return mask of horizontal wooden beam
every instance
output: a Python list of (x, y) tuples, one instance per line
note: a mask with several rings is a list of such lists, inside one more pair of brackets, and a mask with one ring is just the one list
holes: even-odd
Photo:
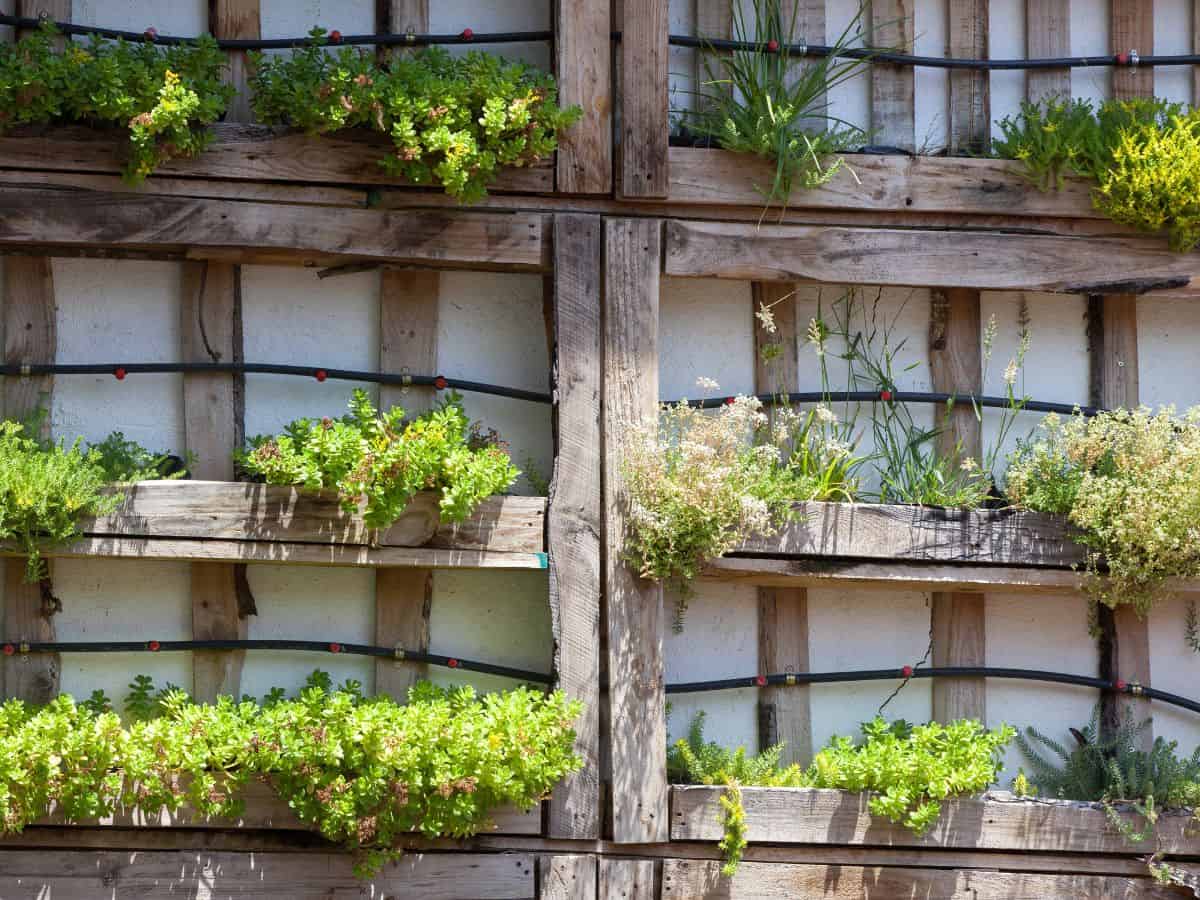
[(1095, 237), (1083, 238), (969, 231), (927, 231), (839, 227), (767, 226), (670, 220), (666, 226), (665, 275), (764, 281), (795, 281), (1076, 293), (1136, 293), (1185, 284), (1200, 271), (1200, 255), (1172, 253), (1163, 240), (1148, 238)]
[(264, 542), (370, 545), (384, 547), (420, 547), (501, 552), (543, 553), (546, 498), (506, 496), (488, 498), (462, 523), (440, 523), (437, 493), (423, 492), (412, 499), (396, 522), (384, 530), (368, 529), (360, 511), (346, 513), (336, 492), (301, 490), (293, 487), (211, 481), (166, 480), (143, 482), (111, 490), (124, 496), (120, 506), (112, 514), (82, 522), (79, 529), (88, 537), (121, 537), (210, 539)]
[(448, 268), (542, 271), (549, 267), (549, 231), (541, 214), (425, 210), (406, 213), (304, 205), (193, 199), (138, 194), (8, 188), (0, 188), (0, 246), (42, 250), (48, 248), (122, 248), (185, 252), (189, 256), (219, 257), (224, 250), (233, 262), (263, 256), (300, 262), (313, 255), (326, 260), (389, 262)]
[[(1042, 799), (1024, 800), (1004, 792), (946, 801), (934, 826), (923, 837), (868, 811), (868, 795), (835, 790), (792, 788), (742, 788), (749, 842), (781, 844), (866, 844), (877, 846), (1096, 854), (1123, 854), (1153, 852), (1156, 837), (1132, 844), (1110, 824), (1101, 804)], [(671, 840), (719, 840), (724, 834), (720, 801), (724, 788), (704, 786), (674, 786), (671, 790)], [(1169, 855), (1195, 855), (1200, 852), (1200, 837), (1189, 827), (1190, 813), (1163, 811), (1156, 828), (1158, 849)], [(1120, 815), (1139, 828), (1143, 823), (1141, 817), (1129, 810)]]
[[(385, 174), (379, 163), (394, 146), (388, 138), (365, 131), (315, 137), (290, 129), (228, 122), (212, 125), (213, 141), (203, 152), (193, 158), (177, 158), (161, 164), (145, 186), (152, 193), (159, 176), (281, 182), (304, 184), (402, 186), (405, 181)], [(0, 136), (0, 169), (79, 172), (99, 174), (118, 174), (126, 163), (123, 157), (127, 140), (120, 131), (79, 126), (41, 127), (17, 129)], [(553, 191), (554, 159), (548, 158), (530, 167), (504, 167), (488, 190), (519, 193), (548, 193)]]

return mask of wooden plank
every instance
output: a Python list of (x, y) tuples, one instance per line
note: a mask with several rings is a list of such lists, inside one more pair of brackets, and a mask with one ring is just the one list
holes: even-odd
[[(870, 67), (871, 87), (871, 130), (874, 143), (912, 152), (915, 148), (914, 67), (873, 62)], [(915, 3), (911, 0), (872, 0), (870, 6), (872, 45), (904, 53), (913, 53)]]
[[(933, 828), (922, 837), (869, 811), (869, 795), (822, 789), (786, 788), (742, 788), (750, 843), (857, 844), (878, 846), (1096, 854), (1107, 853), (1123, 854), (1144, 853), (1155, 849), (1155, 837), (1133, 844), (1109, 824), (1102, 804), (1060, 800), (1020, 799), (1006, 792), (995, 792), (982, 796), (947, 800)], [(673, 786), (671, 790), (671, 840), (719, 840), (723, 834), (722, 787)], [(1200, 849), (1200, 837), (1190, 829), (1188, 811), (1162, 812), (1158, 825), (1158, 847), (1167, 855), (1193, 855)], [(1143, 821), (1133, 812), (1121, 812), (1122, 817), (1139, 826)]]
[[(752, 287), (752, 312), (755, 316), (755, 390), (759, 393), (787, 392), (798, 388), (795, 284), (755, 283)], [(795, 588), (758, 588), (758, 655), (760, 671), (764, 673), (791, 673), (808, 671), (809, 649), (807, 590)], [(759, 748), (785, 743), (781, 762), (807, 764), (812, 754), (810, 698), (808, 686), (779, 687), (769, 686), (758, 690)], [(770, 332), (757, 316), (766, 307), (773, 318), (774, 330)]]
[[(951, 154), (966, 155), (981, 155), (990, 148), (990, 122), (989, 73), (981, 70), (949, 70), (950, 107), (949, 120), (949, 142)], [(949, 56), (984, 59), (989, 57), (989, 0), (949, 0), (948, 10)]]
[[(985, 595), (981, 593), (951, 592), (938, 592), (931, 595), (931, 619), (933, 634), (932, 664), (936, 667), (967, 666), (986, 666), (986, 614)], [(933, 720), (947, 724), (960, 719), (973, 719), (986, 723), (986, 706), (987, 684), (984, 678), (935, 678), (932, 685)]]
[(597, 857), (591, 855), (573, 854), (568, 855), (542, 856), (538, 858), (539, 889), (538, 894), (539, 900), (597, 900)]
[(598, 880), (600, 900), (655, 900), (657, 893), (655, 886), (655, 862), (648, 860), (601, 858), (599, 862)]
[[(260, 0), (209, 0), (209, 30), (217, 39), (257, 39), (261, 37)], [(226, 52), (228, 71), (222, 74), (225, 82), (234, 86), (237, 92), (228, 104), (225, 119), (231, 122), (252, 122), (251, 96), (247, 83), (252, 70), (245, 51), (234, 50)]]
[[(1154, 0), (1112, 0), (1110, 21), (1112, 53), (1128, 53), (1135, 52), (1144, 57), (1154, 54)], [(1127, 99), (1139, 97), (1152, 97), (1154, 93), (1154, 68), (1150, 66), (1119, 66), (1113, 69), (1113, 98), (1118, 99)]]
[[(1026, 0), (1026, 34), (1027, 56), (1031, 58), (1059, 58), (1070, 55), (1070, 0)], [(1028, 70), (1026, 74), (1026, 97), (1032, 102), (1038, 102), (1048, 96), (1067, 98), (1071, 97), (1071, 69), (1060, 69)]]
[(940, 900), (1010, 900), (1017, 897), (1044, 900), (1073, 900), (1082, 896), (1098, 900), (1124, 900), (1129, 897), (1150, 898), (1178, 898), (1174, 889), (1155, 884), (1151, 879), (1076, 875), (1040, 875), (1018, 872), (937, 870), (933, 869), (743, 863), (732, 877), (723, 877), (717, 861), (666, 860), (663, 871), (663, 899), (714, 900), (787, 900), (798, 897), (822, 897), (828, 900), (868, 900), (881, 897), (936, 897)]
[[(388, 136), (354, 130), (315, 138), (291, 129), (229, 121), (212, 124), (213, 140), (204, 152), (193, 158), (177, 158), (162, 163), (146, 183), (149, 190), (158, 190), (159, 181), (169, 176), (231, 180), (278, 181), (296, 184), (412, 187), (402, 179), (385, 174), (379, 162), (393, 146)], [(0, 168), (45, 171), (68, 171), (98, 174), (118, 174), (124, 165), (122, 141), (109, 129), (74, 126), (28, 126), (0, 135)], [(503, 168), (488, 191), (519, 193), (548, 193), (553, 190), (554, 160), (547, 159), (526, 167)]]
[[(211, 640), (239, 640), (248, 637), (248, 621), (239, 606), (237, 569), (235, 565), (200, 562), (191, 565), (190, 580), (192, 615), (192, 639), (200, 641)], [(240, 678), (245, 656), (244, 651), (192, 651), (193, 679), (192, 695), (200, 702), (214, 702), (222, 695), (240, 697)]]
[(613, 104), (612, 87), (611, 0), (560, 0), (555, 6), (555, 29), (556, 72), (560, 102), (564, 105), (578, 104), (583, 110), (583, 118), (560, 136), (556, 167), (556, 190), (563, 193), (607, 194), (612, 191)]
[(568, 777), (554, 790), (549, 807), (548, 834), (553, 837), (585, 839), (600, 837), (601, 809), (599, 744), (600, 679), (600, 544), (601, 522), (600, 421), (602, 235), (599, 216), (555, 216), (554, 323), (554, 374), (556, 459), (551, 487), (547, 535), (550, 605), (555, 627), (555, 667), (561, 689), (584, 703), (584, 710), (576, 725), (576, 751), (584, 761), (580, 771)]
[[(732, 0), (693, 0), (696, 36), (710, 40), (732, 39), (733, 14)], [(710, 54), (698, 49), (694, 51), (693, 70), (693, 90), (697, 92), (692, 102), (702, 110), (709, 106), (700, 95), (730, 94), (733, 86), (721, 80), (723, 69), (712, 57), (721, 54)], [(710, 74), (723, 83), (707, 83), (710, 79)], [(673, 154), (673, 149), (668, 151), (669, 159)]]
[[(52, 21), (69, 22), (72, 17), (72, 0), (17, 0), (15, 14), (26, 18), (46, 18)], [(21, 29), (17, 35), (18, 39), (26, 36), (32, 33), (32, 29)], [(64, 39), (59, 38), (56, 42), (61, 46)]]
[(25, 850), (0, 851), (0, 894), (8, 900), (34, 900), (51, 896), (57, 900), (93, 900), (97, 897), (124, 900), (154, 896), (220, 897), (224, 900), (287, 896), (291, 900), (325, 900), (366, 896), (385, 896), (392, 900), (462, 900), (467, 897), (486, 897), (498, 900), (535, 900), (534, 857), (520, 854), (407, 854), (366, 882), (353, 875), (354, 857), (344, 853), (242, 853), (194, 851), (132, 853), (128, 852), (66, 851), (54, 854)]
[[(432, 271), (384, 271), (380, 283), (380, 367), (383, 371), (429, 375), (438, 371), (438, 333), (440, 274)], [(422, 651), (428, 650), (430, 639), (430, 619), (433, 595), (433, 570), (392, 570), (376, 572), (375, 642), (381, 646), (398, 645)], [(377, 659), (375, 691), (403, 701), (414, 683), (428, 677), (428, 667), (422, 663)], [(436, 401), (433, 387), (396, 387), (380, 386), (380, 408), (385, 409), (400, 405), (410, 416), (428, 411)], [(420, 32), (428, 31), (428, 4), (405, 4), (406, 8), (390, 10), (396, 21), (405, 21)]]
[[(376, 0), (376, 28), (379, 33), (404, 34), (421, 34), (430, 32), (430, 0)], [(410, 48), (402, 47), (393, 48), (379, 47), (377, 50), (380, 61), (385, 63), (392, 53), (406, 54), (410, 52)]]
[[(1192, 53), (1200, 52), (1200, 0), (1193, 0), (1192, 5)], [(1193, 91), (1192, 106), (1200, 106), (1200, 67), (1192, 66), (1192, 85)]]
[(621, 475), (623, 442), (635, 428), (654, 427), (658, 413), (658, 320), (661, 223), (656, 220), (608, 219), (605, 223), (604, 374), (602, 383), (604, 550), (611, 734), (613, 839), (620, 843), (647, 843), (668, 839), (663, 639), (664, 615), (662, 586), (637, 577), (623, 559), (629, 498)]
[(623, 11), (621, 54), (621, 176), (618, 191), (622, 197), (663, 198), (668, 194), (669, 87), (668, 76), (669, 48), (667, 42), (669, 27), (667, 0), (621, 0)]
[(945, 287), (1073, 293), (1110, 293), (1123, 289), (1143, 290), (1189, 281), (1200, 263), (1189, 256), (1170, 252), (1160, 240), (1136, 238), (1078, 238), (953, 231), (932, 234), (904, 230), (795, 226), (765, 226), (668, 220), (664, 274), (688, 277), (719, 277), (739, 280), (845, 282), (879, 285), (923, 286), (937, 283)]
[(209, 249), (226, 248), (236, 254), (248, 251), (272, 251), (287, 259), (324, 254), (350, 262), (358, 259), (448, 267), (540, 271), (548, 264), (540, 213), (494, 213), (422, 211), (404, 213), (263, 203), (157, 197), (125, 194), (81, 193), (0, 188), (0, 244), (14, 246), (60, 246), (68, 248), (83, 245), (191, 250), (193, 245)]

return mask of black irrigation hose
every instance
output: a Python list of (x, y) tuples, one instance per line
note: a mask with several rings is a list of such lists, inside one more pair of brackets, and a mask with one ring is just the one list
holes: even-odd
[[(788, 405), (799, 403), (842, 402), (888, 402), (944, 404), (950, 402), (979, 405), (979, 407), (1007, 409), (1014, 404), (1007, 397), (929, 392), (883, 391), (814, 391), (783, 394), (763, 394), (755, 395), (764, 406)], [(1085, 416), (1094, 416), (1102, 412), (1102, 408), (1035, 400), (1022, 401), (1020, 408), (1025, 411), (1071, 415), (1077, 412)], [(704, 409), (718, 408), (731, 402), (734, 397), (719, 397), (688, 401), (689, 406)]]
[(293, 650), (387, 658), (496, 675), (542, 684), (551, 684), (554, 680), (552, 675), (488, 663), (399, 648), (347, 643), (274, 639), (252, 639), (248, 640), (126, 641), (66, 642), (8, 642), (2, 646), (4, 656), (29, 653), (70, 653), (161, 652), (207, 650)]
[(309, 377), (322, 382), (329, 379), (392, 385), (433, 387), (439, 390), (452, 389), (547, 404), (553, 402), (550, 394), (442, 376), (400, 374), (302, 366), (250, 363), (205, 363), (54, 364), (14, 364), (0, 365), (0, 375), (15, 376), (54, 375), (84, 375), (89, 374), (110, 375), (122, 381), (129, 374), (148, 373), (221, 373), (276, 374)]
[[(398, 33), (350, 35), (339, 35), (336, 40), (327, 37), (319, 42), (307, 37), (264, 39), (218, 39), (216, 44), (223, 49), (240, 50), (283, 49), (314, 44), (325, 45), (425, 46), (434, 45), (522, 43), (553, 40), (553, 31), (505, 32), (481, 33), (468, 28), (456, 34)], [(195, 43), (196, 37), (160, 35), (150, 29), (141, 32), (82, 25), (56, 21), (52, 22), (59, 32), (68, 35), (97, 35), (103, 38), (152, 43), (160, 45), (185, 45)], [(0, 24), (25, 29), (39, 28), (43, 19), (0, 14)]]
[(907, 666), (900, 668), (831, 672), (811, 672), (763, 675), (671, 684), (666, 685), (666, 694), (696, 693), (749, 687), (788, 686), (814, 684), (943, 677), (985, 677), (1026, 680), (1082, 686), (1145, 697), (1195, 712), (1200, 714), (1200, 703), (1175, 694), (1119, 680), (1115, 682), (1100, 678), (1040, 670), (994, 667), (973, 667), (963, 666), (920, 668)]

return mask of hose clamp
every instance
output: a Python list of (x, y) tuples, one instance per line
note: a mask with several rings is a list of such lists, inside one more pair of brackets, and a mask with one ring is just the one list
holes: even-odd
[(1137, 680), (1129, 682), (1129, 693), (1134, 696), (1144, 696), (1144, 688)]
[(1137, 49), (1130, 49), (1128, 56), (1128, 63), (1131, 68), (1136, 68), (1140, 62), (1140, 57)]
[(786, 685), (790, 686), (794, 686), (797, 684), (796, 675), (790, 672), (785, 674), (785, 681)]
[(30, 653), (30, 643), (27, 641), (21, 641), (18, 646), (18, 650), (22, 655), (26, 655)]

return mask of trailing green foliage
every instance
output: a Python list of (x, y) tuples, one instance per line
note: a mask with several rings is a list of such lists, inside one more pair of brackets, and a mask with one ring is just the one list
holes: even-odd
[(239, 453), (239, 461), (248, 472), (264, 477), (268, 483), (337, 489), (347, 512), (364, 505), (364, 519), (369, 527), (382, 528), (398, 519), (413, 496), (424, 490), (440, 491), (440, 511), (444, 521), (462, 521), (482, 500), (509, 487), (519, 474), (495, 439), (472, 430), (457, 394), (450, 392), (438, 407), (406, 423), (404, 409), (395, 406), (383, 414), (376, 413), (365, 390), (357, 389), (350, 402), (350, 414), (338, 419), (296, 419), (277, 437), (253, 437), (250, 451)]
[(720, 846), (725, 852), (724, 874), (735, 872), (746, 845), (746, 824), (740, 789), (749, 786), (829, 788), (870, 793), (870, 811), (922, 835), (936, 822), (943, 799), (979, 792), (993, 784), (1000, 768), (1000, 755), (1016, 732), (1004, 724), (990, 731), (975, 720), (960, 720), (945, 726), (937, 723), (915, 726), (903, 721), (888, 723), (881, 718), (862, 724), (862, 741), (835, 735), (807, 769), (795, 764), (781, 769), (779, 763), (783, 745), (768, 748), (756, 756), (747, 756), (744, 747), (731, 752), (703, 738), (703, 713), (696, 714), (686, 739), (679, 740), (668, 752), (668, 776), (674, 781), (698, 784), (724, 784), (728, 788), (722, 800), (726, 832)]
[(372, 50), (344, 48), (334, 55), (319, 46), (327, 43), (325, 30), (317, 28), (310, 33), (314, 43), (285, 56), (254, 55), (254, 106), (258, 121), (301, 128), (312, 135), (367, 127), (390, 137), (394, 147), (380, 162), (386, 172), (418, 184), (441, 184), (448, 194), (468, 203), (481, 199), (501, 166), (529, 166), (556, 150), (558, 134), (581, 116), (579, 107), (559, 108), (554, 78), (525, 65), (475, 51), (458, 58), (435, 46), (410, 54), (394, 54), (389, 62), (381, 66)]
[(187, 470), (180, 460), (165, 451), (154, 453), (134, 441), (127, 440), (122, 432), (113, 432), (101, 442), (87, 445), (88, 452), (94, 454), (107, 482), (114, 483), (129, 483), (146, 480), (171, 480), (187, 477)]
[(770, 185), (755, 186), (769, 206), (779, 204), (783, 217), (793, 188), (809, 189), (827, 183), (844, 164), (836, 154), (866, 142), (866, 133), (828, 113), (828, 90), (855, 76), (869, 60), (838, 57), (838, 51), (860, 42), (865, 7), (859, 7), (827, 56), (805, 60), (792, 56), (787, 47), (801, 39), (796, 30), (797, 5), (786, 11), (781, 0), (753, 0), (753, 22), (740, 3), (733, 4), (733, 35), (736, 40), (755, 44), (752, 50), (717, 53), (710, 47), (704, 58), (706, 78), (694, 101), (695, 110), (684, 113), (685, 124), (692, 133), (713, 138), (723, 149), (760, 156), (775, 164)]
[(1143, 616), (1161, 595), (1165, 578), (1200, 576), (1200, 438), (1200, 406), (1177, 418), (1171, 406), (1154, 413), (1144, 407), (1132, 411), (1120, 409), (1090, 418), (1046, 416), (1036, 440), (1021, 444), (1010, 460), (1006, 490), (1012, 502), (1035, 510), (1066, 515), (1080, 529), (1079, 538), (1091, 551), (1087, 556), (1087, 589), (1093, 598), (1112, 607), (1129, 602)]
[(209, 144), (212, 135), (204, 127), (221, 117), (234, 90), (220, 80), (225, 57), (211, 36), (203, 36), (193, 45), (161, 48), (148, 41), (136, 44), (93, 37), (89, 45), (68, 42), (63, 52), (54, 52), (55, 29), (48, 24), (14, 44), (0, 44), (0, 131), (23, 124), (54, 124), (72, 122), (120, 126), (129, 130), (129, 158), (123, 173), (130, 182), (139, 183), (161, 163), (172, 158), (195, 156)]
[(1061, 186), (1065, 174), (1076, 174), (1097, 181), (1092, 197), (1095, 208), (1116, 222), (1149, 232), (1166, 231), (1173, 251), (1188, 252), (1200, 241), (1200, 111), (1159, 99), (1107, 100), (1097, 109), (1087, 100), (1049, 100), (1039, 104), (1024, 104), (1016, 117), (1006, 117), (999, 124), (1003, 136), (993, 144), (996, 155), (1022, 161), (1032, 181), (1044, 190)]
[(495, 809), (511, 804), (526, 810), (545, 797), (561, 778), (579, 768), (572, 725), (581, 707), (558, 692), (548, 695), (524, 687), (480, 697), (469, 687), (442, 689), (423, 682), (411, 689), (407, 706), (384, 697), (364, 698), (356, 682), (334, 690), (326, 674), (316, 672), (296, 699), (284, 699), (275, 691), (264, 703), (221, 697), (215, 705), (195, 704), (179, 689), (155, 693), (147, 678), (136, 680), (126, 726), (100, 695), (81, 705), (65, 694), (39, 709), (13, 699), (0, 708), (0, 832), (15, 833), (56, 807), (70, 822), (109, 815), (118, 807), (175, 811), (186, 804), (200, 816), (237, 816), (245, 810), (240, 791), (251, 779), (266, 780), (303, 821), (313, 824), (326, 838), (358, 853), (357, 871), (365, 877), (401, 853), (395, 846), (411, 830), (430, 836), (464, 837), (479, 832)]

